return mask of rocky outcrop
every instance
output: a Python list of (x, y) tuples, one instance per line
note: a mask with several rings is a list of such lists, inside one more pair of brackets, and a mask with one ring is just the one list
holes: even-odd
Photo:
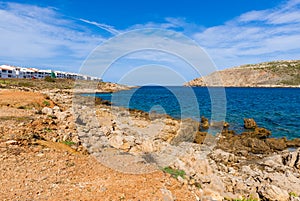
[(257, 64), (245, 65), (237, 67), (226, 69), (221, 71), (217, 71), (207, 76), (195, 79), (185, 83), (185, 86), (213, 86), (236, 87), (290, 87), (294, 86), (299, 87), (300, 85), (300, 81), (299, 77), (300, 71), (300, 60), (296, 60), (294, 61), (280, 61), (268, 62)]
[(247, 129), (252, 129), (257, 127), (257, 125), (255, 121), (253, 120), (255, 119), (244, 118), (244, 127)]

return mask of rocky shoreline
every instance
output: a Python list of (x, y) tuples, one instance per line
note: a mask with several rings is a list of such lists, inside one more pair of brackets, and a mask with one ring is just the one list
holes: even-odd
[[(2, 119), (7, 118), (8, 114), (4, 114), (4, 111), (17, 111), (27, 112), (30, 118), (21, 119), (17, 125), (8, 123), (16, 121), (16, 119), (4, 119), (0, 125), (1, 137), (1, 143), (8, 147), (21, 146), (30, 147), (38, 145), (52, 147), (51, 143), (65, 144), (63, 148), (72, 153), (90, 154), (95, 157), (102, 165), (125, 174), (150, 174), (161, 170), (175, 177), (182, 191), (189, 191), (180, 198), (180, 194), (174, 195), (172, 190), (167, 188), (161, 190), (163, 194), (163, 200), (221, 200), (295, 200), (300, 200), (300, 140), (275, 139), (270, 137), (271, 133), (266, 128), (260, 128), (251, 120), (245, 120), (245, 126), (250, 130), (240, 134), (231, 131), (228, 123), (213, 124), (203, 117), (201, 122), (196, 122), (190, 119), (179, 121), (168, 116), (121, 108), (112, 106), (107, 102), (74, 94), (71, 89), (36, 89), (17, 87), (12, 92), (20, 91), (26, 93), (39, 93), (43, 94), (39, 103), (18, 105), (2, 103)], [(210, 126), (215, 126), (220, 130), (220, 134), (216, 136), (209, 135), (206, 129)]]

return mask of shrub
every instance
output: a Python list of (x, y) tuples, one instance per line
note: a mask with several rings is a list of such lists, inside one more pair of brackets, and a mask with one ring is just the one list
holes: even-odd
[(163, 171), (164, 172), (172, 175), (172, 177), (177, 178), (179, 176), (183, 178), (185, 178), (183, 177), (187, 174), (182, 170), (179, 170), (173, 169), (170, 167), (166, 167), (162, 169)]
[(55, 82), (55, 79), (50, 77), (51, 76), (47, 76), (43, 79), (47, 82)]

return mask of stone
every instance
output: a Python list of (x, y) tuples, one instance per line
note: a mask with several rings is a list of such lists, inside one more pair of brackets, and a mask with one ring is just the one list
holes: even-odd
[(236, 161), (234, 154), (229, 153), (224, 151), (220, 149), (218, 149), (214, 150), (211, 154), (211, 157), (214, 161), (219, 162), (225, 163), (232, 162)]
[(207, 130), (209, 127), (209, 123), (208, 119), (203, 116), (201, 118), (201, 127), (203, 130)]
[(195, 136), (195, 138), (194, 142), (198, 144), (202, 144), (204, 141), (207, 135), (207, 132), (202, 132), (198, 131)]
[(52, 109), (48, 107), (45, 107), (41, 110), (42, 114), (49, 115), (53, 115), (53, 110)]
[(282, 151), (287, 148), (287, 143), (286, 145), (287, 140), (284, 138), (279, 139), (273, 138), (268, 138), (267, 140), (266, 138), (266, 143), (271, 149), (275, 150)]
[(254, 119), (250, 118), (244, 118), (244, 127), (247, 129), (252, 129), (257, 127), (257, 125)]
[(300, 167), (300, 151), (293, 151), (295, 152), (291, 152), (283, 156), (283, 164), (290, 167), (295, 167), (299, 169)]
[(122, 137), (118, 135), (114, 135), (116, 136), (112, 136), (109, 140), (109, 145), (110, 145), (115, 148), (119, 149), (123, 144), (123, 137)]
[(289, 193), (285, 190), (281, 189), (278, 187), (274, 185), (264, 185), (266, 186), (262, 186), (258, 191), (258, 192), (263, 199), (263, 200), (278, 201), (276, 200), (284, 201), (288, 201), (289, 199)]
[(181, 142), (194, 142), (197, 131), (198, 133), (199, 127), (199, 122), (195, 121), (191, 119), (184, 119), (186, 120), (182, 120), (180, 128), (178, 131), (176, 136), (172, 139), (171, 144), (176, 145), (177, 145)]
[(15, 140), (9, 140), (5, 142), (7, 145), (15, 145), (19, 143)]
[(55, 115), (59, 121), (65, 121), (69, 115), (65, 112), (56, 112)]
[(53, 108), (53, 112), (56, 113), (60, 112), (61, 111), (59, 107), (58, 106), (54, 106)]

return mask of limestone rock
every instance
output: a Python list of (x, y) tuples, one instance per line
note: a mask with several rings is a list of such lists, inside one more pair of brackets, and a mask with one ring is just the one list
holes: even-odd
[(279, 188), (279, 187), (272, 185), (267, 185), (262, 187), (258, 190), (260, 195), (266, 200), (275, 201), (288, 201), (289, 199), (289, 193), (285, 190)]
[(191, 119), (185, 119), (187, 120), (182, 120), (181, 126), (175, 137), (171, 142), (171, 144), (177, 145), (181, 142), (194, 142), (196, 134), (198, 131), (199, 127), (199, 123)]
[(123, 137), (122, 137), (118, 135), (116, 135), (112, 136), (109, 140), (109, 145), (111, 145), (113, 147), (118, 149), (121, 148), (122, 144), (123, 146)]
[(44, 107), (42, 110), (42, 114), (49, 115), (53, 115), (53, 110), (52, 109), (48, 107)]

